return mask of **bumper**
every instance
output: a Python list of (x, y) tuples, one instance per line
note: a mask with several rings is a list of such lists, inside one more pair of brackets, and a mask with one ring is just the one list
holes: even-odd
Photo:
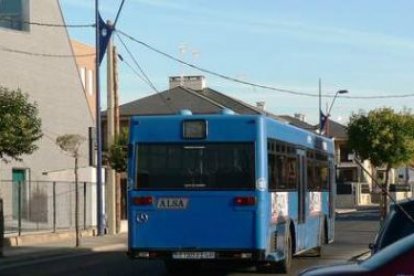
[(253, 250), (249, 249), (243, 250), (244, 249), (236, 250), (218, 250), (210, 249), (201, 251), (199, 250), (168, 250), (134, 249), (128, 249), (127, 256), (133, 259), (150, 259), (173, 260), (198, 260), (215, 261), (213, 260), (234, 261), (238, 260), (247, 261), (265, 261), (265, 250)]

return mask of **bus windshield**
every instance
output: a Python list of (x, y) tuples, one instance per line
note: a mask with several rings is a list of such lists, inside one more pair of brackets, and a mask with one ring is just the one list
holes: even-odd
[(197, 189), (208, 190), (251, 189), (255, 189), (255, 176), (254, 143), (218, 143), (176, 144), (167, 143), (163, 144), (138, 144), (137, 148), (137, 189)]

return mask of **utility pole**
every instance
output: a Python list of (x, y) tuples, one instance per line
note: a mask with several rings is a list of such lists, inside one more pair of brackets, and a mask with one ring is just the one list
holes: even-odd
[(102, 138), (101, 134), (100, 93), (100, 70), (99, 72), (100, 64), (100, 28), (99, 5), (99, 0), (95, 0), (95, 17), (96, 31), (95, 35), (96, 41), (95, 71), (96, 89), (96, 130), (97, 156), (96, 175), (97, 197), (97, 235), (100, 236), (104, 235), (104, 221), (103, 198), (102, 175)]
[[(114, 72), (114, 59), (113, 42), (112, 38), (108, 41), (107, 50), (107, 117), (107, 143), (106, 145), (108, 150), (114, 142), (115, 134), (115, 111), (114, 106), (115, 102), (114, 81), (115, 77)], [(108, 234), (116, 234), (116, 173), (113, 169), (108, 166), (106, 180), (106, 208), (107, 220)], [(107, 26), (112, 27), (111, 21), (107, 21)]]
[[(115, 126), (114, 129), (115, 133), (115, 137), (119, 137), (120, 133), (120, 126), (119, 103), (119, 89), (118, 60), (118, 56), (116, 46), (113, 46), (113, 60), (114, 82), (114, 122)], [(117, 171), (116, 176), (116, 232), (119, 233), (121, 229), (121, 175)]]
[(322, 122), (321, 105), (321, 78), (319, 78), (319, 108), (318, 112), (319, 118), (319, 133), (322, 134), (322, 124), (321, 126)]

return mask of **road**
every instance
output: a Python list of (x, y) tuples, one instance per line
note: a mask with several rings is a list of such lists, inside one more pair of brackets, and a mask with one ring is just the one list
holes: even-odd
[[(50, 257), (43, 259), (36, 259), (23, 263), (18, 263), (6, 269), (0, 269), (0, 275), (67, 275), (108, 275), (125, 276), (129, 275), (152, 276), (158, 276), (167, 275), (162, 262), (154, 261), (131, 261), (125, 255), (126, 248), (112, 251), (100, 252), (84, 252), (78, 254)], [(368, 250), (368, 245), (373, 239), (378, 229), (378, 213), (369, 211), (360, 211), (348, 214), (343, 214), (338, 216), (336, 226), (336, 237), (335, 242), (324, 247), (321, 257), (295, 257), (293, 264), (294, 268), (291, 275), (295, 275), (300, 271), (311, 266), (344, 262), (348, 260), (352, 257)], [(201, 275), (220, 275), (233, 276), (264, 275), (248, 270), (230, 271), (214, 268), (206, 268)]]

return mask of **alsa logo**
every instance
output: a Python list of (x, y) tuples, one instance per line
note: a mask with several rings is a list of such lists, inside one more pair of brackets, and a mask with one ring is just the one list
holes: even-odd
[(157, 208), (164, 209), (186, 209), (188, 204), (188, 199), (184, 198), (159, 198), (157, 202)]

